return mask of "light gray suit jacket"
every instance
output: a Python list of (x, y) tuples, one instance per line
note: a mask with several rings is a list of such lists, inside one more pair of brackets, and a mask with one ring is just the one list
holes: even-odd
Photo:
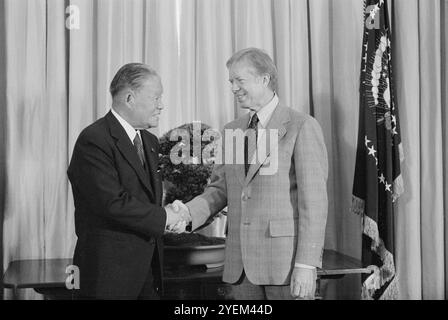
[[(206, 188), (204, 193), (186, 204), (192, 216), (193, 230), (200, 226), (212, 215), (219, 213), (224, 207), (228, 206), (228, 224), (223, 281), (230, 283), (238, 281), (244, 268), (247, 278), (255, 285), (289, 285), (294, 263), (298, 263), (321, 267), (328, 205), (326, 184), (328, 173), (328, 165), (327, 154), (321, 129), (316, 120), (310, 116), (279, 104), (274, 111), (266, 129), (278, 129), (278, 149), (268, 148), (268, 152), (256, 163), (251, 165), (247, 177), (244, 172), (244, 164), (236, 164), (235, 146), (230, 150), (225, 150), (225, 134), (223, 134), (223, 153), (233, 151), (233, 164), (224, 164), (225, 155), (222, 155), (223, 163), (214, 166), (210, 184)], [(247, 129), (249, 113), (225, 125), (224, 129)], [(274, 174), (266, 175), (260, 174), (260, 169), (268, 167), (277, 153), (278, 157), (278, 169)]]

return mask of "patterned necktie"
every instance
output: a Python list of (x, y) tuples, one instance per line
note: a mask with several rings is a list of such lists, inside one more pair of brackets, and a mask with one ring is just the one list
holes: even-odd
[[(249, 156), (252, 156), (256, 148), (256, 144), (258, 136), (258, 124), (259, 120), (257, 114), (255, 113), (252, 117), (248, 127), (248, 129), (252, 129), (248, 133), (250, 134), (246, 134), (244, 141), (244, 152), (245, 172), (246, 177), (250, 166), (249, 161)], [(255, 134), (255, 140), (254, 142), (252, 138), (252, 142), (249, 147), (249, 139), (248, 135), (253, 134), (253, 130), (254, 130)]]
[(140, 137), (138, 130), (134, 139), (133, 141), (134, 145), (134, 146), (136, 149), (138, 155), (142, 164), (143, 168), (145, 168), (145, 162), (146, 164), (145, 158), (142, 141)]

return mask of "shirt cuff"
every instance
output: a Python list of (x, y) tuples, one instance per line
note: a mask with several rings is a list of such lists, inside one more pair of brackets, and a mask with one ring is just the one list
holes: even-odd
[(297, 267), (309, 269), (313, 269), (313, 270), (317, 268), (314, 266), (307, 265), (305, 264), (295, 263), (295, 267)]

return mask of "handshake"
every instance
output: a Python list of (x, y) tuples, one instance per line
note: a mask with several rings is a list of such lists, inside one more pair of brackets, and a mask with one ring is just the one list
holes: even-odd
[(166, 215), (167, 215), (165, 230), (168, 232), (181, 233), (186, 232), (186, 228), (192, 220), (188, 207), (185, 204), (178, 200), (175, 200), (174, 202), (165, 206)]

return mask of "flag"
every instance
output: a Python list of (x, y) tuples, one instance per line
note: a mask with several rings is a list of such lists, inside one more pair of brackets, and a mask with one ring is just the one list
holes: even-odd
[(398, 112), (393, 89), (391, 43), (387, 4), (385, 0), (364, 0), (364, 28), (361, 67), (360, 84), (359, 127), (352, 201), (352, 212), (362, 215), (362, 264), (371, 268), (372, 273), (368, 275), (363, 275), (362, 294), (362, 299), (393, 299), (398, 297), (398, 278), (396, 274), (394, 256), (394, 203), (403, 191), (403, 181), (401, 176), (400, 165), (403, 159)]

